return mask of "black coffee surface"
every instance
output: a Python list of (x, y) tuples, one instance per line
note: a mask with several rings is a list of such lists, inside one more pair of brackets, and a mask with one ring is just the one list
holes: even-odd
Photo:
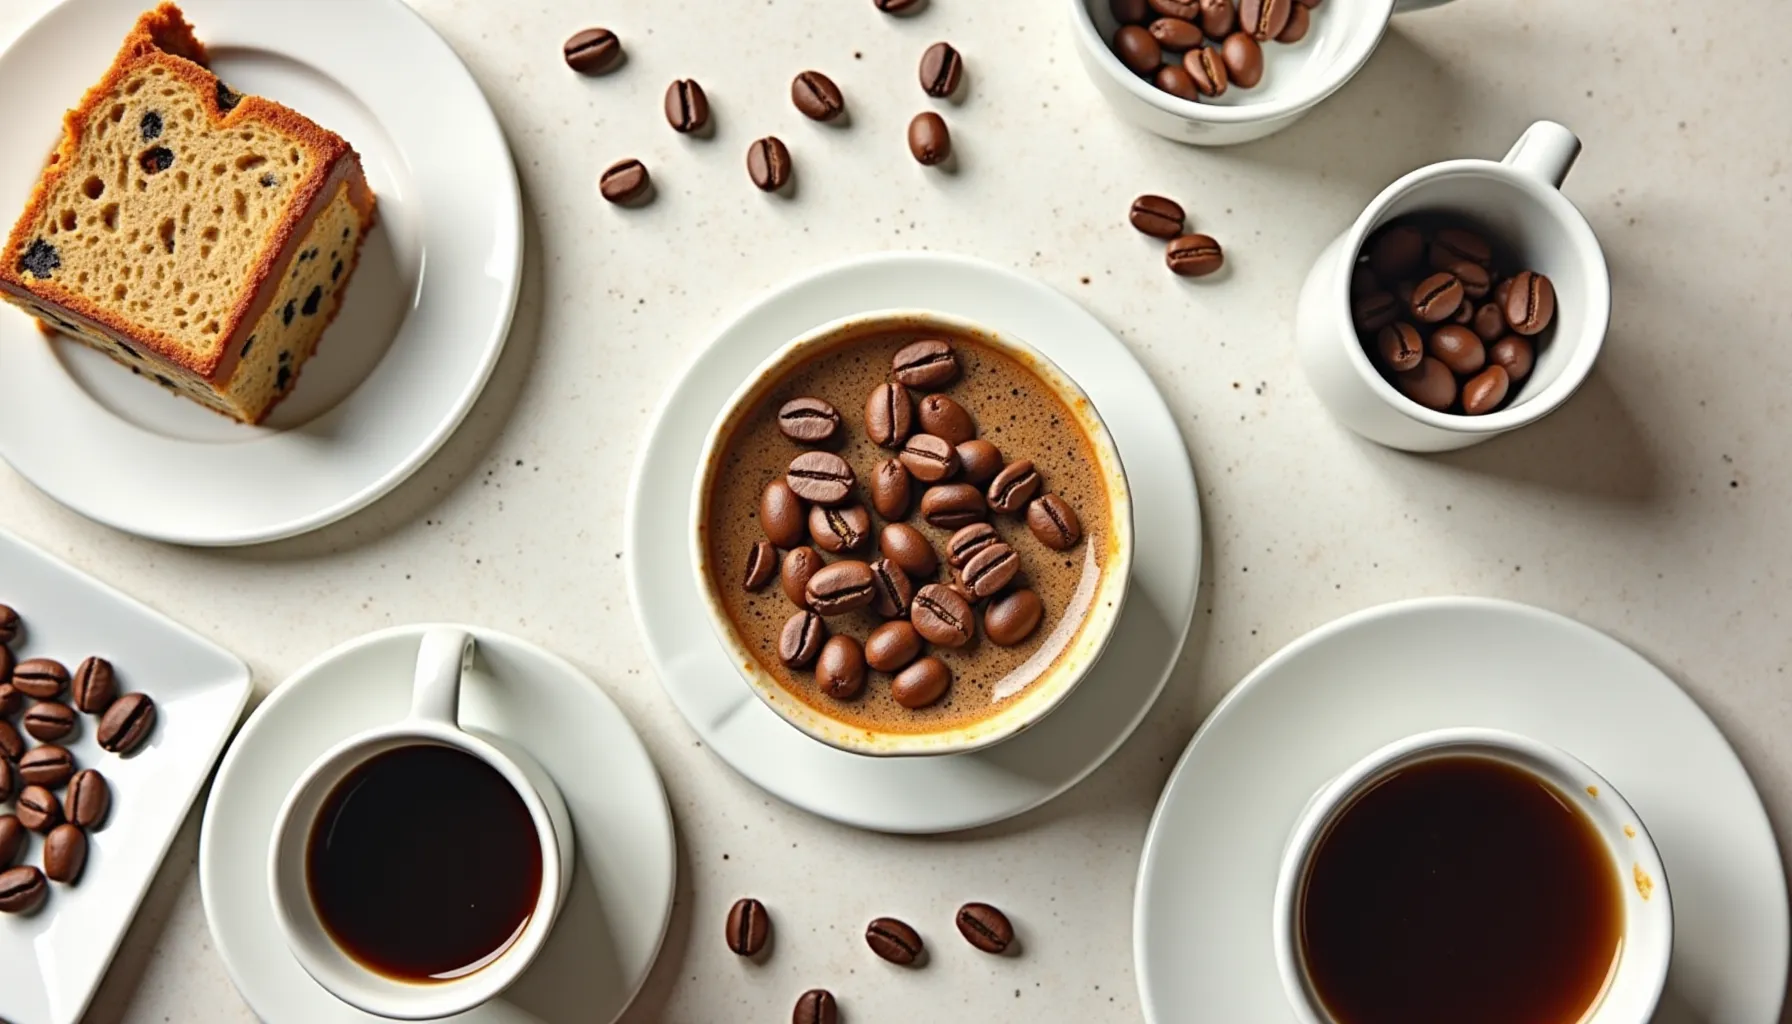
[(1618, 955), (1624, 921), (1620, 882), (1610, 854), (1589, 820), (1555, 789), (1519, 768), (1483, 758), (1455, 757), (1424, 762), (1396, 773), (1356, 800), (1335, 822), (1316, 851), (1303, 895), (1301, 933), (1305, 963), (1318, 995), (1340, 1024), (1575, 1024), (1599, 995)]
[(410, 981), (447, 980), (468, 974), (492, 961), (515, 941), (530, 918), (542, 884), (542, 854), (532, 820), (520, 796), (495, 769), (469, 754), (444, 746), (420, 745), (396, 749), (370, 759), (334, 788), (311, 830), (306, 867), (312, 900), (330, 935), (354, 958), (383, 975)]

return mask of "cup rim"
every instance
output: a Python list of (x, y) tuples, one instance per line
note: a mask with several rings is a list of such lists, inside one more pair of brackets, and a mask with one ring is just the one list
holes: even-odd
[[(1622, 977), (1634, 976), (1642, 1013), (1634, 1019), (1640, 1024), (1649, 1020), (1665, 989), (1673, 942), (1674, 921), (1669, 883), (1657, 846), (1644, 821), (1610, 781), (1574, 755), (1554, 745), (1506, 730), (1474, 727), (1429, 730), (1391, 742), (1359, 759), (1316, 792), (1300, 813), (1282, 852), (1275, 896), (1273, 934), (1278, 970), (1290, 1004), (1304, 1024), (1332, 1024), (1333, 1020), (1312, 989), (1299, 948), (1300, 897), (1316, 846), (1332, 823), (1367, 786), (1393, 770), (1448, 756), (1477, 756), (1512, 762), (1564, 793), (1592, 784), (1605, 815), (1625, 822), (1635, 834), (1626, 836), (1638, 869), (1646, 871), (1654, 888), (1641, 914), (1627, 901), (1618, 961), (1598, 999), (1583, 1013), (1582, 1024), (1597, 1022)], [(1641, 948), (1632, 940), (1642, 927), (1654, 929), (1659, 938)], [(1609, 842), (1606, 827), (1595, 820), (1602, 842)]]
[[(1099, 660), (1115, 630), (1129, 590), (1134, 541), (1130, 490), (1117, 447), (1091, 399), (1062, 369), (1028, 343), (1012, 335), (948, 313), (922, 308), (892, 308), (856, 313), (816, 326), (782, 345), (746, 376), (711, 424), (700, 453), (687, 528), (692, 568), (712, 628), (751, 690), (783, 720), (810, 737), (844, 752), (879, 757), (933, 756), (966, 753), (990, 747), (1025, 731), (1059, 707)], [(721, 446), (743, 412), (775, 385), (780, 374), (818, 348), (854, 334), (935, 327), (950, 335), (969, 335), (1028, 365), (1073, 413), (1094, 451), (1108, 493), (1111, 540), (1106, 563), (1085, 620), (1056, 662), (999, 712), (971, 723), (938, 732), (892, 732), (851, 725), (828, 715), (793, 697), (766, 671), (735, 628), (709, 580), (706, 529), (709, 496)]]
[[(275, 816), (267, 864), (267, 882), (276, 921), (291, 954), (312, 979), (340, 1000), (376, 1016), (402, 1020), (432, 1020), (473, 1009), (500, 995), (528, 969), (551, 935), (560, 907), (562, 856), (549, 808), (521, 768), (496, 746), (464, 730), (414, 717), (349, 736), (317, 757), (295, 781)], [(446, 746), (479, 759), (500, 773), (523, 801), (534, 824), (542, 859), (542, 881), (532, 913), (520, 936), (493, 961), (466, 975), (443, 981), (416, 982), (384, 976), (361, 963), (334, 941), (311, 900), (305, 866), (290, 864), (289, 853), (307, 849), (316, 814), (302, 822), (295, 818), (299, 807), (328, 779), (329, 789), (373, 757), (408, 746)], [(299, 893), (288, 893), (281, 876), (296, 871), (301, 881)], [(321, 954), (301, 937), (317, 937), (331, 952)], [(356, 974), (366, 985), (341, 984), (342, 973)], [(290, 838), (295, 829), (304, 831), (299, 843)]]
[[(1609, 327), (1612, 296), (1609, 269), (1601, 243), (1583, 214), (1558, 188), (1496, 160), (1464, 158), (1438, 162), (1412, 170), (1384, 188), (1356, 219), (1341, 240), (1340, 256), (1330, 273), (1326, 301), (1339, 300), (1334, 310), (1344, 324), (1343, 336), (1348, 361), (1371, 391), (1397, 412), (1415, 421), (1446, 432), (1467, 435), (1496, 435), (1533, 423), (1552, 413), (1574, 395), (1585, 382), (1601, 352)], [(1589, 324), (1561, 372), (1536, 396), (1480, 417), (1433, 411), (1409, 399), (1386, 380), (1371, 362), (1350, 322), (1349, 283), (1357, 255), (1387, 210), (1419, 184), (1450, 176), (1491, 178), (1512, 186), (1545, 208), (1563, 227), (1577, 252), (1597, 271), (1585, 296)]]
[(1073, 32), (1099, 68), (1136, 98), (1164, 112), (1190, 122), (1208, 124), (1255, 124), (1301, 113), (1325, 101), (1358, 74), (1378, 47), (1394, 12), (1394, 0), (1356, 0), (1360, 4), (1377, 4), (1386, 9), (1380, 16), (1378, 28), (1359, 33), (1359, 39), (1337, 64), (1337, 73), (1320, 81), (1315, 88), (1279, 100), (1233, 106), (1196, 103), (1164, 92), (1123, 65), (1100, 35), (1088, 5), (1099, 0), (1071, 0)]

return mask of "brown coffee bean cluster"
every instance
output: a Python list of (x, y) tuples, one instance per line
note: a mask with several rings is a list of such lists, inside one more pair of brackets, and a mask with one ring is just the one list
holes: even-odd
[[(14, 609), (0, 604), (0, 806), (11, 802), (12, 812), (0, 814), (0, 914), (25, 914), (35, 911), (46, 901), (50, 882), (73, 885), (79, 880), (86, 858), (89, 832), (103, 827), (111, 806), (110, 786), (96, 769), (80, 769), (70, 751), (60, 744), (79, 728), (78, 711), (98, 718), (97, 739), (103, 749), (124, 754), (136, 748), (155, 726), (155, 705), (145, 694), (120, 694), (114, 667), (102, 657), (88, 657), (72, 675), (60, 661), (39, 657), (17, 662), (11, 647), (21, 633), (22, 621)], [(31, 832), (43, 836), (42, 865), (15, 865)], [(19, 727), (38, 743), (30, 747)]]
[(1308, 33), (1312, 17), (1322, 0), (1110, 0), (1110, 11), (1118, 25), (1110, 45), (1116, 55), (1133, 72), (1152, 81), (1160, 90), (1195, 103), (1223, 95), (1230, 87), (1255, 88), (1264, 76), (1263, 44), (1300, 42)]
[[(994, 444), (978, 437), (975, 417), (942, 390), (958, 380), (962, 366), (949, 343), (924, 339), (902, 348), (892, 359), (891, 379), (867, 396), (863, 424), (870, 440), (892, 453), (863, 480), (845, 458), (826, 448), (812, 447), (793, 458), (784, 477), (769, 482), (760, 496), (759, 520), (766, 536), (749, 551), (743, 588), (757, 592), (779, 577), (783, 591), (797, 609), (781, 630), (777, 655), (788, 668), (813, 669), (818, 688), (832, 699), (852, 700), (862, 692), (870, 670), (891, 675), (891, 694), (899, 705), (915, 710), (937, 703), (951, 687), (953, 673), (942, 659), (924, 654), (928, 647), (962, 649), (976, 637), (980, 605), (984, 638), (1000, 646), (1018, 645), (1035, 631), (1045, 615), (1039, 594), (1025, 587), (1022, 560), (987, 521), (992, 514), (1023, 517), (1034, 536), (1051, 550), (1066, 551), (1082, 541), (1081, 519), (1067, 501), (1046, 491), (1043, 473), (1026, 458), (1010, 462)], [(783, 435), (802, 446), (836, 444), (847, 427), (840, 412), (822, 399), (801, 396), (780, 406), (776, 419)], [(832, 633), (825, 620), (868, 607), (887, 621), (862, 638)], [(944, 560), (952, 572), (940, 577), (941, 555), (907, 519), (914, 514), (937, 528), (953, 530)], [(877, 530), (871, 509), (885, 521)], [(860, 502), (861, 485), (872, 509)]]
[(1351, 315), (1361, 343), (1388, 380), (1411, 400), (1431, 410), (1477, 416), (1497, 411), (1511, 401), (1529, 376), (1554, 320), (1556, 297), (1550, 278), (1526, 269), (1507, 274), (1507, 263), (1485, 235), (1460, 223), (1426, 216), (1396, 219), (1370, 237), (1353, 269), (1350, 287)]
[(1182, 206), (1174, 200), (1159, 195), (1145, 194), (1136, 198), (1130, 208), (1128, 218), (1133, 227), (1146, 235), (1166, 240), (1165, 263), (1171, 271), (1183, 277), (1201, 277), (1217, 272), (1224, 264), (1224, 255), (1220, 243), (1209, 235), (1185, 233), (1186, 215)]

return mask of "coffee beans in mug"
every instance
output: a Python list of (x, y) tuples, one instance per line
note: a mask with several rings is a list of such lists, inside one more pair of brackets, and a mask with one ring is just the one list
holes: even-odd
[(563, 54), (565, 61), (570, 68), (582, 74), (591, 75), (600, 74), (614, 65), (622, 55), (622, 47), (618, 38), (612, 31), (602, 28), (589, 28), (574, 34), (563, 45)]
[(1507, 322), (1516, 333), (1525, 336), (1535, 336), (1549, 326), (1555, 314), (1555, 291), (1549, 277), (1526, 270), (1512, 276), (1510, 289), (1504, 308)]
[(804, 444), (822, 444), (834, 440), (842, 427), (842, 417), (832, 405), (819, 399), (810, 397), (799, 397), (786, 402), (780, 409), (778, 415), (778, 425), (781, 432), (793, 441)]
[(1224, 94), (1229, 86), (1228, 74), (1222, 53), (1209, 45), (1188, 51), (1183, 55), (1182, 64), (1192, 81), (1201, 97), (1216, 97)]
[(892, 374), (897, 382), (907, 387), (925, 391), (936, 390), (950, 385), (960, 376), (961, 369), (957, 356), (948, 343), (935, 339), (926, 339), (905, 346), (892, 357)]
[(1272, 40), (1283, 31), (1291, 14), (1292, 0), (1239, 0), (1238, 17), (1240, 28), (1251, 35), (1257, 41), (1262, 42)]
[(955, 447), (976, 437), (977, 427), (974, 419), (964, 407), (948, 396), (936, 393), (927, 395), (918, 402), (918, 418), (921, 428), (925, 433), (940, 437)]
[(956, 92), (961, 82), (963, 71), (963, 57), (950, 43), (938, 42), (929, 47), (922, 56), (919, 67), (919, 81), (925, 93), (936, 98), (948, 98)]
[(1040, 542), (1053, 550), (1064, 551), (1074, 547), (1082, 538), (1081, 522), (1073, 508), (1058, 495), (1048, 493), (1029, 504), (1027, 510), (1027, 521), (1029, 529)]
[(706, 95), (699, 83), (690, 79), (675, 80), (669, 87), (665, 95), (664, 108), (667, 121), (675, 131), (684, 134), (702, 131), (709, 124), (710, 110)]
[(874, 509), (885, 519), (893, 521), (903, 519), (907, 514), (911, 498), (911, 478), (907, 470), (898, 459), (892, 458), (879, 463), (875, 468), (869, 485)]
[(856, 639), (845, 635), (835, 635), (826, 642), (818, 658), (815, 671), (818, 686), (825, 695), (837, 700), (851, 700), (859, 694), (863, 687), (866, 674), (866, 662), (863, 648)]
[(743, 589), (749, 592), (755, 592), (764, 588), (776, 574), (778, 562), (777, 550), (769, 541), (759, 540), (753, 545), (749, 553), (743, 584)]
[(963, 569), (973, 557), (995, 544), (1001, 543), (1000, 537), (993, 526), (985, 522), (977, 522), (962, 528), (954, 533), (947, 541), (947, 560), (954, 569)]
[[(104, 778), (96, 769), (86, 769), (77, 773), (69, 782), (64, 801), (65, 819), (87, 830), (96, 830), (104, 823), (110, 808), (110, 793), (109, 786)], [(0, 864), (5, 863), (5, 858), (0, 856)]]
[(52, 790), (61, 788), (69, 782), (75, 771), (75, 760), (67, 749), (55, 744), (46, 744), (29, 750), (20, 758), (17, 766), (19, 775), (26, 784)]
[(1375, 291), (1352, 299), (1351, 306), (1353, 323), (1359, 333), (1374, 333), (1395, 322), (1401, 315), (1400, 304), (1394, 295), (1386, 291)]
[(879, 559), (870, 563), (874, 593), (873, 608), (878, 614), (887, 619), (907, 618), (915, 588), (907, 573), (888, 559)]
[(835, 83), (827, 75), (811, 70), (800, 73), (792, 82), (791, 95), (793, 103), (804, 116), (819, 122), (828, 122), (836, 119), (845, 111), (844, 97)]
[(908, 145), (915, 160), (925, 166), (935, 166), (945, 162), (951, 155), (951, 142), (949, 130), (943, 118), (935, 112), (927, 111), (915, 116), (908, 129)]
[(914, 405), (907, 389), (902, 383), (890, 383), (879, 386), (868, 396), (865, 411), (866, 435), (876, 444), (884, 448), (899, 449), (914, 430)]
[(1203, 234), (1189, 234), (1173, 239), (1166, 247), (1166, 264), (1172, 272), (1185, 277), (1199, 277), (1209, 275), (1222, 268), (1224, 260), (1223, 251), (1219, 243), (1211, 237)]
[(876, 597), (872, 572), (868, 564), (862, 561), (846, 559), (824, 566), (810, 578), (806, 590), (809, 608), (815, 613), (824, 616), (840, 615), (869, 606)]
[(1198, 3), (1190, 5), (1197, 7), (1197, 15), (1204, 32), (1209, 38), (1222, 39), (1232, 33), (1237, 22), (1233, 0), (1198, 0)]
[(64, 704), (53, 702), (37, 702), (27, 709), (23, 718), (24, 730), (38, 740), (46, 743), (59, 741), (73, 732), (77, 719), (73, 709)]
[(1458, 375), (1466, 376), (1478, 373), (1486, 363), (1485, 347), (1478, 337), (1468, 328), (1454, 325), (1447, 325), (1434, 330), (1427, 344), (1428, 353)]
[(62, 808), (48, 789), (37, 785), (27, 785), (19, 792), (15, 802), (15, 812), (20, 822), (25, 828), (40, 834), (46, 834), (57, 825), (62, 823)]
[(885, 917), (873, 920), (867, 927), (865, 940), (875, 954), (888, 961), (900, 965), (911, 965), (917, 961), (924, 951), (924, 944), (920, 936), (911, 926), (897, 919)]
[(10, 867), (26, 841), (26, 830), (14, 814), (0, 814), (0, 870)]
[(1461, 393), (1463, 412), (1468, 415), (1483, 415), (1496, 409), (1505, 401), (1511, 383), (1506, 369), (1498, 364), (1487, 367), (1464, 384)]
[(0, 759), (15, 761), (25, 752), (26, 746), (23, 738), (15, 726), (4, 720), (0, 720)]
[(1467, 261), (1490, 267), (1493, 260), (1492, 246), (1485, 238), (1476, 232), (1454, 227), (1446, 227), (1437, 231), (1428, 251), (1429, 266), (1437, 270), (1445, 270), (1456, 261)]
[(50, 658), (33, 658), (18, 663), (13, 670), (11, 684), (18, 692), (37, 700), (54, 700), (60, 697), (70, 680), (69, 671), (60, 663)]
[(1464, 294), (1469, 301), (1467, 306), (1488, 296), (1492, 286), (1492, 276), (1489, 270), (1481, 264), (1465, 260), (1452, 261), (1443, 271), (1450, 274), (1462, 284)]
[(756, 187), (763, 192), (774, 192), (786, 187), (792, 175), (792, 159), (788, 149), (782, 141), (773, 135), (754, 142), (748, 151), (747, 164), (750, 178)]
[(993, 443), (982, 439), (972, 439), (957, 446), (961, 477), (975, 485), (982, 485), (993, 479), (1003, 466), (1003, 454)]
[(1309, 6), (1297, 0), (1290, 12), (1289, 19), (1282, 32), (1275, 37), (1277, 42), (1285, 44), (1295, 44), (1304, 39), (1310, 30), (1311, 16)]
[(1489, 362), (1505, 369), (1511, 384), (1521, 383), (1529, 376), (1534, 364), (1534, 350), (1530, 341), (1517, 335), (1508, 335), (1492, 344), (1488, 352)]
[(46, 837), (43, 852), (44, 873), (50, 880), (64, 884), (72, 884), (78, 880), (85, 862), (87, 851), (87, 836), (78, 826), (66, 823), (56, 826)]
[(97, 733), (97, 740), (102, 749), (114, 753), (127, 754), (135, 750), (152, 732), (157, 718), (155, 702), (144, 693), (128, 693), (115, 700), (102, 717)]
[(974, 634), (974, 618), (970, 602), (959, 593), (940, 584), (930, 584), (921, 588), (915, 595), (911, 604), (910, 620), (921, 637), (937, 646), (956, 649), (969, 643)]
[(728, 948), (738, 956), (754, 957), (764, 950), (770, 936), (770, 921), (765, 907), (758, 899), (744, 898), (737, 901), (731, 908), (727, 918), (725, 932)]
[(960, 582), (978, 600), (991, 597), (1007, 587), (1017, 575), (1020, 567), (1019, 557), (1010, 546), (1004, 543), (997, 543), (989, 546), (972, 558), (961, 571)]
[(1203, 44), (1205, 40), (1202, 30), (1196, 25), (1186, 20), (1178, 18), (1160, 18), (1150, 23), (1147, 29), (1163, 50), (1183, 52)]
[(1182, 235), (1186, 217), (1183, 207), (1173, 200), (1158, 195), (1144, 194), (1134, 200), (1129, 211), (1129, 221), (1134, 228), (1147, 235), (1168, 240)]
[(995, 955), (1001, 955), (1010, 947), (1014, 938), (1014, 930), (1007, 916), (995, 907), (982, 903), (967, 903), (959, 909), (955, 921), (959, 931), (970, 944), (981, 951)]
[(1366, 248), (1371, 282), (1378, 280), (1391, 282), (1415, 276), (1424, 265), (1427, 244), (1425, 235), (1418, 228), (1408, 225), (1395, 225), (1379, 233)]
[(1488, 302), (1477, 307), (1470, 321), (1471, 328), (1484, 343), (1492, 344), (1506, 335), (1508, 329), (1502, 308), (1496, 302)]
[(785, 479), (776, 479), (768, 483), (761, 495), (759, 513), (761, 526), (768, 540), (777, 547), (789, 549), (802, 544), (807, 540), (805, 508), (801, 499)]
[(1222, 43), (1221, 55), (1226, 65), (1228, 78), (1231, 83), (1243, 88), (1253, 88), (1261, 81), (1264, 71), (1264, 56), (1259, 42), (1248, 33), (1240, 31), (1227, 36)]
[(954, 476), (960, 468), (955, 446), (946, 439), (927, 433), (912, 435), (904, 444), (898, 457), (904, 467), (915, 479), (924, 483), (936, 483)]
[(1437, 359), (1428, 356), (1414, 369), (1396, 374), (1396, 385), (1403, 394), (1420, 405), (1436, 411), (1446, 411), (1455, 401), (1458, 389), (1456, 379), (1447, 366)]
[(1417, 329), (1406, 323), (1394, 323), (1381, 328), (1377, 335), (1377, 346), (1383, 365), (1394, 371), (1410, 370), (1417, 366), (1425, 353), (1425, 344)]
[(1025, 640), (1038, 626), (1043, 616), (1043, 604), (1037, 593), (1028, 589), (1019, 589), (998, 598), (990, 603), (984, 614), (984, 634), (991, 642), (999, 646), (1014, 646)]
[(942, 529), (956, 529), (987, 517), (987, 506), (984, 496), (975, 486), (962, 483), (936, 485), (927, 489), (923, 494), (920, 505), (921, 514), (928, 523)]
[(17, 637), (21, 628), (21, 619), (16, 610), (6, 604), (0, 604), (0, 645), (11, 644)]
[(1162, 61), (1162, 49), (1159, 43), (1148, 30), (1137, 25), (1122, 25), (1113, 36), (1113, 49), (1123, 64), (1135, 73), (1140, 75), (1153, 74)]
[(889, 561), (911, 577), (920, 578), (931, 576), (937, 569), (938, 561), (936, 552), (922, 533), (906, 523), (895, 522), (884, 526), (879, 539), (879, 550)]
[(805, 610), (797, 613), (787, 620), (780, 634), (779, 649), (780, 660), (789, 668), (804, 668), (813, 663), (818, 656), (827, 636), (827, 629), (821, 617), (813, 611)]
[(1152, 15), (1146, 0), (1109, 0), (1109, 9), (1115, 21), (1120, 24), (1139, 24), (1148, 20)]
[(864, 646), (866, 661), (872, 669), (887, 673), (895, 673), (913, 661), (921, 652), (923, 640), (910, 621), (899, 620), (885, 623), (874, 629), (869, 635)]
[(799, 998), (793, 1011), (792, 1020), (793, 1024), (838, 1024), (838, 1011), (835, 997), (827, 989), (813, 989), (803, 993)]
[(851, 495), (856, 479), (850, 465), (836, 453), (822, 451), (808, 451), (793, 459), (786, 474), (786, 481), (797, 496), (807, 501), (825, 505), (833, 505), (845, 502)]
[(1154, 78), (1154, 83), (1161, 91), (1191, 102), (1199, 101), (1200, 95), (1192, 77), (1181, 64), (1166, 64), (1159, 68)]
[(809, 532), (815, 545), (825, 551), (835, 554), (861, 550), (867, 547), (871, 538), (871, 518), (863, 506), (827, 507), (818, 505), (811, 508), (809, 515)]
[(651, 177), (645, 165), (638, 159), (629, 158), (614, 163), (600, 175), (599, 184), (600, 195), (607, 201), (616, 204), (628, 204), (636, 202), (645, 196), (651, 187)]
[(818, 552), (808, 546), (798, 546), (785, 553), (780, 570), (781, 585), (788, 599), (800, 609), (809, 608), (806, 590), (808, 582), (824, 563)]
[(929, 656), (921, 658), (902, 670), (892, 682), (891, 691), (893, 699), (904, 708), (915, 710), (932, 705), (942, 698), (951, 685), (952, 674), (948, 666), (938, 658)]
[(71, 681), (70, 692), (71, 701), (78, 710), (91, 715), (101, 715), (115, 698), (118, 691), (115, 672), (109, 660), (98, 657), (89, 657), (80, 664)]
[(1464, 286), (1455, 276), (1446, 272), (1439, 272), (1419, 282), (1412, 294), (1409, 304), (1411, 315), (1421, 323), (1438, 323), (1450, 318), (1465, 299)]
[(1043, 480), (1031, 461), (1023, 459), (1009, 464), (1000, 471), (990, 484), (986, 496), (989, 507), (994, 511), (1003, 514), (1013, 514), (1021, 512), (1043, 486)]
[(40, 870), (33, 866), (19, 866), (0, 872), (0, 913), (20, 915), (34, 911), (43, 903), (48, 891), (48, 883)]

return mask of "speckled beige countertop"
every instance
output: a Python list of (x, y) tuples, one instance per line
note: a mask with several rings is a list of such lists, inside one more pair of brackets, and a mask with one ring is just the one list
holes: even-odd
[[(1738, 747), (1777, 821), (1792, 821), (1792, 627), (1792, 479), (1787, 472), (1792, 340), (1786, 281), (1792, 225), (1792, 3), (1742, 0), (1718, 8), (1657, 0), (1472, 0), (1402, 19), (1357, 81), (1285, 134), (1229, 151), (1192, 150), (1139, 132), (1112, 118), (1077, 63), (1059, 2), (936, 0), (922, 17), (894, 21), (861, 0), (412, 0), (471, 66), (509, 135), (522, 180), (527, 234), (525, 282), (514, 332), (491, 386), (447, 448), (393, 495), (345, 522), (290, 542), (237, 551), (188, 551), (140, 541), (84, 521), (0, 470), (0, 522), (244, 656), (262, 694), (317, 652), (371, 629), (420, 620), (467, 620), (518, 634), (574, 659), (620, 702), (653, 751), (669, 789), (682, 844), (678, 902), (665, 952), (630, 1021), (778, 1021), (814, 975), (850, 977), (853, 1024), (918, 1020), (1137, 1021), (1130, 941), (1131, 890), (1145, 826), (1167, 772), (1206, 711), (1255, 664), (1311, 626), (1401, 596), (1464, 593), (1516, 598), (1573, 615), (1634, 645), (1692, 691)], [(1065, 797), (1010, 823), (940, 840), (855, 833), (776, 803), (702, 750), (651, 674), (628, 606), (620, 557), (625, 483), (651, 404), (706, 336), (735, 310), (800, 268), (893, 247), (962, 252), (1026, 271), (1077, 298), (1124, 337), (1166, 393), (1192, 453), (1208, 520), (1202, 596), (1185, 657), (1150, 719), (1108, 765)], [(1616, 296), (1604, 359), (1583, 392), (1544, 424), (1460, 454), (1420, 459), (1375, 448), (1336, 427), (1300, 379), (1290, 340), (1293, 299), (1311, 258), (1387, 182), (1412, 167), (1451, 155), (1498, 155), (1539, 116), (1571, 125), (1586, 149), (1566, 188), (1605, 242)], [(91, 1020), (204, 1023), (251, 1019), (211, 948), (196, 883), (197, 811), (175, 845), (93, 1008)], [(908, 976), (868, 970), (856, 931), (874, 911), (942, 891), (944, 881), (1014, 910), (1032, 936), (1024, 959)], [(906, 119), (926, 106), (913, 71), (924, 45), (944, 37), (961, 47), (970, 69), (968, 101), (949, 112), (963, 167), (951, 178), (922, 170), (904, 151)], [(1123, 219), (1128, 200), (1145, 189), (1182, 197), (1198, 227), (1224, 242), (1233, 273), (1221, 284), (1179, 281)], [(726, 904), (746, 890), (765, 898), (812, 953), (741, 972), (718, 936)], [(808, 66), (833, 74), (855, 111), (850, 131), (807, 131), (786, 97), (790, 76)], [(763, 202), (741, 169), (747, 141), (774, 130), (792, 143), (802, 183), (794, 202)], [(720, 118), (720, 137), (696, 147), (667, 130), (659, 109), (666, 82), (687, 74), (703, 80)], [(576, 78), (560, 63), (561, 40), (590, 23), (622, 33), (632, 60), (602, 84)], [(621, 213), (598, 200), (596, 172), (629, 154), (651, 163), (661, 194), (649, 209)], [(12, 37), (50, 4), (45, 0), (0, 3), (0, 40)]]

